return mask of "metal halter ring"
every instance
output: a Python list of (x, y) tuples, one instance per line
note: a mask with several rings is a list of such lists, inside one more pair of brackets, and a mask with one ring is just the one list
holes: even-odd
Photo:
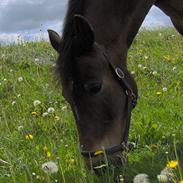
[(123, 71), (118, 67), (114, 69), (116, 70), (115, 71), (118, 77), (122, 79), (126, 76), (125, 75)]

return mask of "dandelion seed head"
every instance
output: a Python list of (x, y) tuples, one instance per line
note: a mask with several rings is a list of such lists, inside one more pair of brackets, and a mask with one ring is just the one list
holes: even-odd
[(157, 71), (153, 71), (152, 73), (153, 75), (157, 75)]
[(20, 131), (22, 131), (24, 127), (21, 125), (19, 126), (18, 126), (17, 130)]
[(54, 113), (55, 111), (56, 110), (52, 107), (48, 108), (47, 112), (50, 113)]
[(48, 112), (45, 112), (41, 115), (44, 117), (48, 116)]
[(167, 176), (165, 175), (160, 174), (160, 175), (157, 176), (157, 178), (159, 182), (160, 183), (165, 183), (169, 182), (169, 180)]
[(34, 172), (31, 174), (34, 176), (36, 176), (36, 173)]
[(138, 68), (142, 68), (142, 64), (138, 64)]
[(163, 92), (166, 92), (168, 90), (167, 87), (163, 87)]
[(12, 104), (13, 107), (16, 103), (16, 101), (14, 101), (10, 104)]
[(24, 80), (23, 77), (18, 77), (18, 81), (21, 82)]
[(58, 168), (55, 162), (50, 161), (48, 162), (47, 162), (43, 164), (42, 165), (42, 170), (46, 173), (52, 173), (50, 174), (54, 173), (57, 173), (58, 172)]
[(34, 107), (35, 107), (41, 104), (42, 103), (38, 100), (35, 100), (33, 103)]
[(150, 177), (146, 174), (138, 174), (138, 176), (137, 174), (133, 180), (133, 183), (150, 183), (149, 178)]

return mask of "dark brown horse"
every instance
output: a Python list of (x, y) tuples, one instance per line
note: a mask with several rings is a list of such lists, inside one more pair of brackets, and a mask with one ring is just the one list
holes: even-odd
[(137, 97), (137, 88), (135, 82), (127, 69), (127, 64), (126, 60), (128, 51), (142, 23), (153, 4), (157, 6), (167, 14), (171, 19), (177, 30), (183, 35), (183, 0), (93, 0), (70, 0), (64, 26), (62, 38), (55, 32), (49, 29), (49, 35), (52, 46), (58, 52), (59, 56), (57, 63), (58, 69), (61, 79), (63, 95), (71, 106), (76, 122), (79, 134), (81, 153), (85, 158), (87, 165), (94, 167), (100, 165), (100, 161), (105, 155), (112, 164), (123, 160), (122, 152), (126, 148), (131, 112), (136, 103)]

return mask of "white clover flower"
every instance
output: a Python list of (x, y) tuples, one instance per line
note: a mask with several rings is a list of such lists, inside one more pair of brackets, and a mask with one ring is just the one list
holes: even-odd
[(153, 71), (152, 73), (153, 75), (157, 75), (157, 71)]
[(22, 131), (24, 127), (21, 125), (19, 126), (18, 126), (17, 130), (20, 131)]
[(41, 104), (42, 103), (38, 100), (35, 100), (33, 103), (34, 107), (35, 107)]
[(5, 54), (2, 54), (1, 57), (4, 58), (5, 56)]
[(142, 68), (142, 64), (138, 64), (138, 68)]
[(177, 67), (175, 65), (172, 69), (173, 72), (177, 72)]
[(45, 112), (41, 115), (44, 117), (48, 116), (48, 112)]
[(48, 162), (47, 162), (43, 164), (42, 165), (42, 170), (46, 173), (52, 173), (50, 174), (54, 173), (57, 173), (58, 172), (58, 168), (55, 162), (50, 161)]
[(12, 104), (13, 107), (16, 103), (16, 101), (14, 101), (10, 104)]
[(54, 113), (55, 111), (56, 110), (52, 107), (48, 108), (47, 112), (50, 113)]
[(133, 178), (133, 183), (150, 183), (149, 176), (146, 174), (140, 174), (136, 175), (134, 179)]
[(145, 55), (144, 58), (147, 60), (149, 57)]
[(34, 176), (36, 176), (36, 173), (34, 172), (31, 174)]
[(39, 58), (35, 58), (35, 62), (39, 62)]
[(67, 109), (67, 106), (63, 106), (61, 109), (62, 111), (63, 109), (63, 111)]
[(18, 98), (21, 97), (21, 94), (18, 94), (17, 96)]
[(23, 77), (19, 77), (18, 80), (20, 82), (24, 81), (23, 80)]
[(157, 176), (158, 182), (161, 183), (168, 183), (169, 181), (168, 177), (165, 175), (164, 175), (161, 174)]
[(163, 92), (166, 92), (168, 90), (167, 87), (163, 87)]

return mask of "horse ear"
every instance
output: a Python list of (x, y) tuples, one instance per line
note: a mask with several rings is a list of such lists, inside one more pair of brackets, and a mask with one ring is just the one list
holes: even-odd
[(92, 27), (86, 18), (80, 15), (74, 15), (73, 25), (74, 33), (74, 48), (76, 49), (80, 49), (78, 50), (83, 51), (90, 50), (91, 49), (94, 43), (95, 39), (94, 32)]
[(61, 38), (58, 33), (52, 30), (48, 30), (48, 31), (50, 42), (53, 48), (58, 52), (59, 52), (59, 50), (61, 43)]

